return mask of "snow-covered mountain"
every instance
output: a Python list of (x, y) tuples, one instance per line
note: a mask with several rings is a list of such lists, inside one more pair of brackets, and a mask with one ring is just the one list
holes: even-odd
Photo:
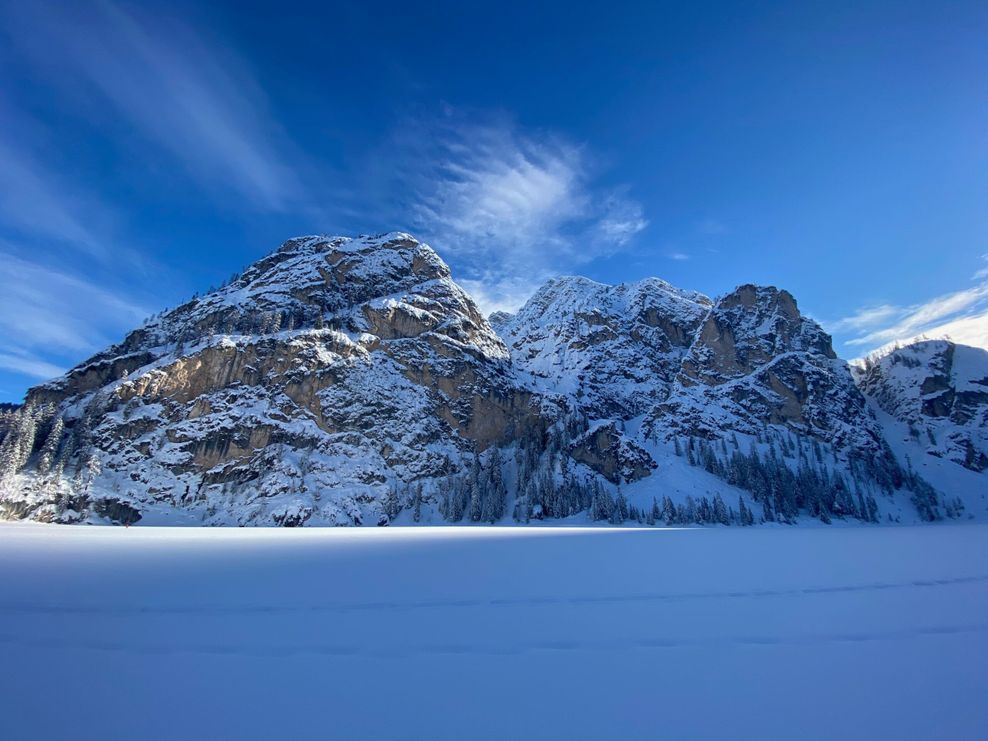
[(856, 368), (859, 386), (888, 414), (909, 426), (910, 434), (925, 450), (927, 454), (948, 459), (973, 471), (981, 472), (988, 469), (988, 351), (943, 340), (929, 340), (916, 342), (866, 360)]
[[(873, 520), (898, 490), (906, 490), (924, 520), (941, 516), (937, 497), (921, 478), (902, 468), (883, 438), (881, 428), (855, 384), (848, 365), (836, 357), (829, 337), (816, 322), (802, 316), (792, 295), (776, 288), (744, 285), (715, 302), (700, 294), (682, 291), (656, 279), (608, 287), (576, 277), (548, 282), (515, 316), (498, 316), (495, 322), (510, 351), (520, 383), (566, 397), (569, 403), (600, 425), (603, 417), (625, 437), (646, 449), (658, 464), (652, 479), (676, 481), (675, 466), (662, 465), (678, 452), (707, 472), (749, 492), (763, 507), (762, 518), (794, 521), (807, 512), (827, 519), (831, 513)], [(700, 485), (692, 477), (677, 493), (717, 488), (709, 482)], [(885, 514), (901, 518), (899, 506)]]
[(538, 399), (512, 384), (506, 349), (469, 297), (450, 279), (448, 268), (431, 248), (402, 233), (357, 239), (310, 237), (291, 240), (225, 287), (154, 318), (123, 341), (27, 395), (19, 441), (9, 436), (6, 452), (30, 471), (4, 499), (7, 514), (70, 519), (94, 511), (118, 520), (158, 509), (175, 510), (207, 523), (354, 524), (385, 521), (384, 504), (404, 483), (435, 479), (464, 468), (467, 454), (518, 438), (522, 428), (538, 427)]
[(154, 317), (123, 340), (60, 377), (31, 390), (21, 408), (0, 414), (0, 510), (5, 516), (45, 520), (230, 524), (381, 524), (410, 521), (520, 521), (552, 518), (749, 524), (761, 520), (919, 518), (957, 516), (965, 509), (956, 492), (937, 492), (889, 449), (881, 426), (821, 327), (801, 315), (791, 294), (771, 287), (743, 286), (716, 301), (656, 279), (610, 287), (581, 278), (558, 278), (544, 285), (517, 314), (483, 317), (434, 250), (402, 232), (370, 237), (307, 237), (290, 240), (227, 285)]

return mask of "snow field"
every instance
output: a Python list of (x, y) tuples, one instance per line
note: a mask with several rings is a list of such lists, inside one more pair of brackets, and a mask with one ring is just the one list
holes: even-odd
[(0, 733), (3, 739), (342, 738), (395, 739), (582, 738), (983, 738), (988, 719), (988, 526), (660, 529), (468, 527), (280, 530), (261, 529), (109, 528), (7, 524), (0, 526)]

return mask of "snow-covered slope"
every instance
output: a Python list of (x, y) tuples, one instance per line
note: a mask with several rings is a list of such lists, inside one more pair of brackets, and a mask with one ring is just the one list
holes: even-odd
[(860, 388), (892, 417), (908, 425), (910, 436), (930, 455), (947, 459), (979, 473), (988, 469), (988, 351), (943, 340), (930, 340), (917, 342), (868, 359), (855, 368)]

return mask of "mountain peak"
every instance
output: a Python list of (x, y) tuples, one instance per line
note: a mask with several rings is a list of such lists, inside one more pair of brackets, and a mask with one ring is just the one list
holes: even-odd
[(614, 416), (629, 418), (643, 413), (665, 395), (698, 326), (709, 310), (711, 300), (699, 293), (678, 289), (657, 277), (613, 286), (579, 277), (568, 276), (552, 279), (542, 286), (514, 316), (498, 324), (498, 331), (507, 344), (516, 365), (531, 374), (533, 384), (540, 390), (577, 397), (592, 416)]

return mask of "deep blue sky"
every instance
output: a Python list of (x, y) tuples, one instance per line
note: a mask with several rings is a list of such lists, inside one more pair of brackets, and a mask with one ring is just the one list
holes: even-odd
[(0, 0), (0, 400), (19, 400), (27, 387), (85, 358), (155, 312), (207, 288), (297, 234), (407, 230), (429, 240), (487, 309), (516, 305), (544, 278), (574, 272), (608, 283), (654, 275), (716, 296), (743, 282), (775, 283), (794, 292), (802, 308), (828, 326), (845, 358), (985, 309), (988, 292), (988, 5), (982, 2), (674, 3), (359, 3), (23, 2)]

